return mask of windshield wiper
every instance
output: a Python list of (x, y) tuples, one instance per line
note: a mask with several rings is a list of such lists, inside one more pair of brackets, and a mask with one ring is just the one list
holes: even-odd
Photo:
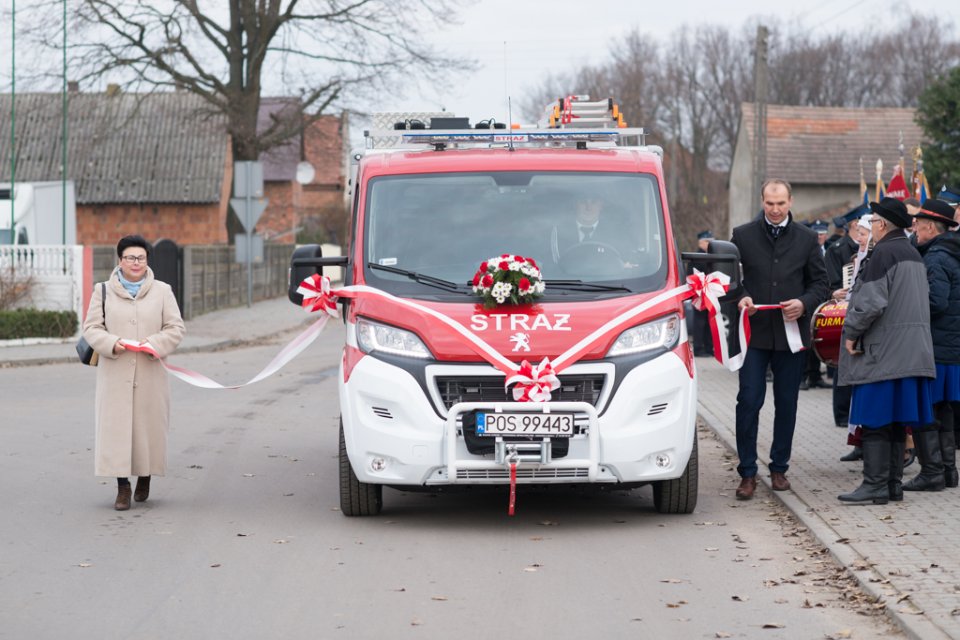
[(405, 276), (419, 283), (439, 288), (465, 293), (464, 287), (453, 282), (408, 270), (396, 267), (377, 264), (369, 261), (366, 266), (371, 269), (380, 270)]
[(565, 289), (583, 291), (625, 291), (632, 292), (632, 290), (621, 285), (607, 285), (579, 280), (573, 279), (565, 280), (546, 280), (545, 285), (549, 287), (555, 287)]

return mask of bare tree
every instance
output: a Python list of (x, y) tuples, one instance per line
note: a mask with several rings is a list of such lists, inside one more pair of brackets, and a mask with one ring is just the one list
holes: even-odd
[[(464, 60), (448, 58), (432, 50), (421, 36), (433, 27), (452, 21), (459, 0), (417, 0), (402, 3), (389, 0), (231, 0), (202, 7), (198, 0), (73, 0), (70, 15), (70, 65), (81, 85), (108, 81), (136, 91), (179, 90), (199, 95), (211, 111), (226, 114), (235, 160), (254, 160), (262, 152), (285, 142), (343, 97), (345, 91), (390, 89), (400, 73), (415, 70), (430, 82), (450, 71), (471, 66)], [(61, 1), (39, 0), (17, 14), (30, 17), (27, 35), (34, 43), (57, 49), (62, 45), (50, 24), (60, 24)], [(265, 128), (257, 123), (261, 97), (267, 83), (283, 95), (296, 95), (295, 107), (279, 111)]]

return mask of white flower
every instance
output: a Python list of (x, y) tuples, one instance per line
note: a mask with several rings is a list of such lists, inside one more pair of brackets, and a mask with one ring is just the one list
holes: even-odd
[(494, 284), (491, 290), (492, 295), (497, 298), (504, 298), (509, 297), (512, 291), (513, 287), (510, 283), (503, 282), (499, 282)]
[(540, 294), (544, 293), (545, 289), (545, 284), (541, 281), (537, 281), (539, 282), (534, 283), (531, 288), (535, 294)]
[(522, 269), (523, 265), (522, 263), (514, 261), (513, 261), (509, 263), (509, 270), (514, 272), (519, 271)]

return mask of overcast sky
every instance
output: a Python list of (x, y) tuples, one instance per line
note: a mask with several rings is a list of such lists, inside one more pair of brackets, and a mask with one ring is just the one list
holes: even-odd
[[(678, 26), (706, 23), (741, 29), (751, 17), (772, 17), (782, 23), (794, 23), (812, 33), (831, 33), (869, 28), (884, 29), (909, 10), (938, 16), (953, 24), (953, 32), (960, 38), (960, 0), (914, 0), (892, 4), (887, 0), (808, 0), (804, 2), (774, 2), (758, 0), (668, 0), (661, 2), (611, 2), (559, 0), (481, 0), (471, 3), (461, 12), (461, 24), (436, 35), (431, 39), (451, 54), (475, 59), (481, 67), (442, 88), (423, 88), (420, 94), (410, 89), (404, 97), (387, 96), (369, 111), (429, 111), (443, 108), (460, 116), (469, 116), (472, 123), (492, 116), (499, 121), (507, 121), (506, 94), (516, 99), (535, 88), (544, 74), (578, 68), (581, 64), (601, 62), (613, 42), (635, 28), (663, 42)], [(517, 120), (516, 103), (513, 118)]]

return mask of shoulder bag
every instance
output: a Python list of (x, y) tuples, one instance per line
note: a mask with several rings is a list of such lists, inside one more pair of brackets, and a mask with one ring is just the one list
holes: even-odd
[[(82, 335), (76, 346), (76, 350), (81, 363), (90, 366), (97, 366), (99, 359), (99, 355)], [(105, 327), (105, 281), (101, 285), (101, 297), (104, 325)]]

